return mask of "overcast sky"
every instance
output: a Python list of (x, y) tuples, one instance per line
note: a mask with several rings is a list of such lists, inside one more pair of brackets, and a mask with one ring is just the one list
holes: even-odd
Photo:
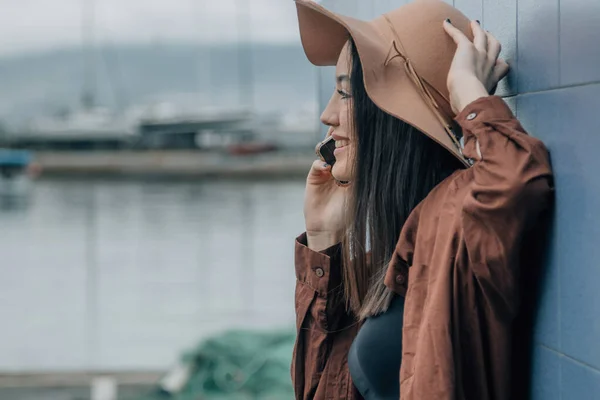
[[(96, 37), (99, 42), (122, 43), (180, 40), (206, 42), (232, 42), (237, 36), (235, 20), (236, 4), (244, 0), (94, 0)], [(92, 0), (0, 0), (0, 54), (4, 55), (17, 52), (25, 52), (80, 44), (82, 39), (82, 25), (85, 1), (91, 4)], [(250, 5), (251, 36), (253, 40), (265, 42), (291, 42), (299, 40), (295, 7), (292, 0), (246, 0)]]

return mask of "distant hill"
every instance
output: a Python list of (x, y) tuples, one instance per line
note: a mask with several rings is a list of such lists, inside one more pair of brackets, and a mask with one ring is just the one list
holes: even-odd
[[(179, 93), (198, 93), (198, 104), (213, 104), (218, 105), (237, 104), (239, 90), (238, 51), (233, 45), (213, 48), (180, 44), (102, 46), (95, 50), (95, 59), (97, 102), (112, 108), (125, 107), (169, 97)], [(83, 59), (80, 47), (0, 59), (0, 119), (10, 124), (18, 123), (33, 115), (55, 112), (66, 107), (75, 107), (79, 102), (83, 85)], [(254, 79), (256, 108), (260, 111), (283, 111), (316, 102), (316, 71), (307, 61), (300, 45), (280, 45), (254, 44), (251, 48), (252, 59), (251, 72)]]

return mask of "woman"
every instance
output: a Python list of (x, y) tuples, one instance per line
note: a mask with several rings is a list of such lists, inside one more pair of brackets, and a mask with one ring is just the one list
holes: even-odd
[(306, 231), (296, 242), (296, 306), (298, 335), (291, 372), (297, 399), (511, 399), (510, 373), (511, 325), (517, 311), (521, 242), (551, 200), (551, 171), (546, 150), (541, 142), (527, 135), (501, 98), (489, 94), (508, 71), (508, 65), (498, 58), (501, 44), (490, 34), (449, 5), (437, 0), (418, 0), (368, 23), (334, 14), (311, 1), (297, 0), (301, 37), (308, 59), (316, 65), (336, 65), (336, 89), (321, 118), (336, 143), (334, 166), (314, 162), (307, 179), (305, 206)]

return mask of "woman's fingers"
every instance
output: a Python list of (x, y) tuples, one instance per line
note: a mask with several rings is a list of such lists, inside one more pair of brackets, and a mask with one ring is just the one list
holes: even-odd
[(473, 34), (474, 38), (473, 43), (475, 47), (479, 52), (483, 53), (487, 53), (488, 49), (488, 39), (486, 33), (477, 21), (471, 21), (471, 27)]
[(318, 184), (333, 179), (331, 173), (331, 166), (325, 163), (321, 160), (315, 160), (312, 165), (308, 174), (308, 178), (309, 182)]
[(444, 29), (457, 45), (466, 44), (470, 44), (469, 40), (459, 29), (455, 27), (451, 24), (450, 20), (445, 20), (443, 24)]
[(494, 67), (493, 72), (492, 71), (494, 81), (496, 84), (505, 77), (508, 73), (510, 69), (509, 65), (506, 61), (502, 59), (498, 59)]
[(501, 52), (501, 44), (489, 31), (485, 31), (486, 38), (487, 42), (487, 55), (488, 63), (491, 67), (491, 83), (493, 86), (489, 93), (494, 93), (498, 83), (501, 80), (508, 74), (510, 68), (506, 61), (498, 58)]
[(331, 168), (331, 166), (321, 160), (315, 160), (312, 164), (310, 172), (316, 174), (320, 174), (324, 172), (329, 172)]
[(501, 52), (501, 45), (499, 41), (489, 32), (486, 32), (487, 44), (487, 51), (489, 59), (493, 60), (495, 63), (498, 58)]

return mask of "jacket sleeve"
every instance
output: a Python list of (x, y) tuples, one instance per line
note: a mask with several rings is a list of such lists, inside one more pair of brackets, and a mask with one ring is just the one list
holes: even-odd
[[(553, 190), (552, 174), (548, 153), (542, 142), (528, 135), (502, 99), (494, 95), (479, 99), (467, 106), (455, 119), (463, 129), (464, 155), (476, 160), (466, 175), (469, 181), (467, 194), (464, 198), (460, 215), (468, 263), (484, 292), (502, 297), (511, 309), (511, 299), (516, 283), (515, 270), (524, 233), (537, 221), (541, 212), (549, 206)], [(480, 147), (480, 158), (476, 147)]]
[(341, 272), (341, 244), (336, 245), (320, 252), (314, 251), (308, 248), (305, 233), (296, 239), (295, 250), (295, 264), (296, 280), (295, 303), (297, 335), (292, 365), (292, 377), (296, 394), (303, 392), (306, 386), (313, 378), (325, 364), (334, 339), (334, 333), (348, 324), (350, 317), (345, 308), (342, 285)]

